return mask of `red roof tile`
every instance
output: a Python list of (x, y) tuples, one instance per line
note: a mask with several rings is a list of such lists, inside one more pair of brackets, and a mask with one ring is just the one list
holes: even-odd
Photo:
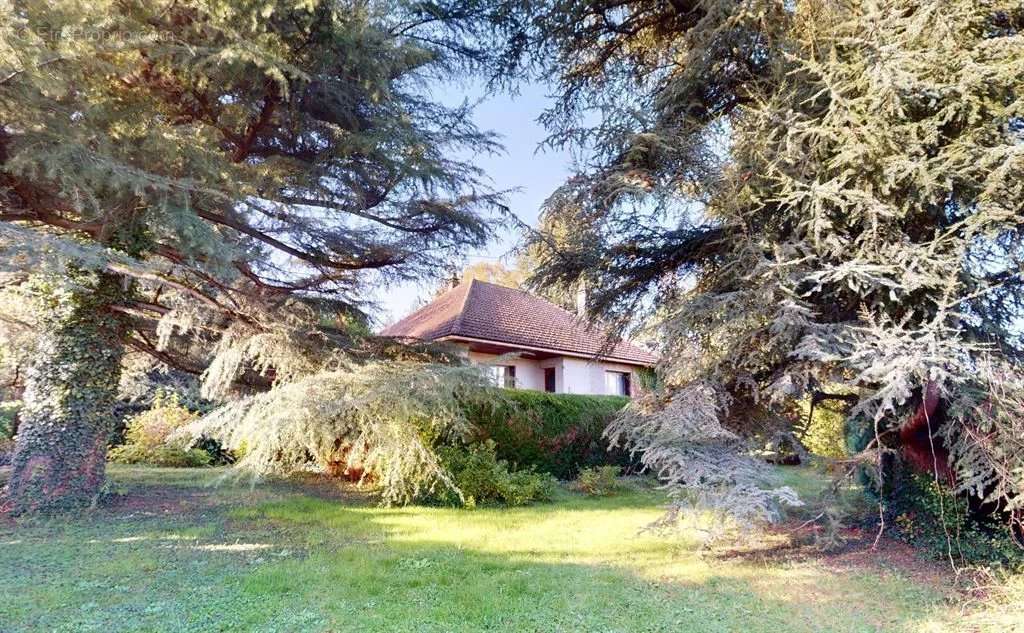
[(427, 305), (383, 330), (381, 334), (385, 336), (431, 340), (455, 336), (486, 340), (516, 346), (527, 346), (579, 355), (595, 356), (642, 365), (652, 365), (658, 360), (654, 355), (625, 341), (617, 343), (611, 351), (601, 354), (607, 333), (582, 324), (573, 314), (554, 304), (523, 291), (476, 280), (469, 280), (448, 291)]

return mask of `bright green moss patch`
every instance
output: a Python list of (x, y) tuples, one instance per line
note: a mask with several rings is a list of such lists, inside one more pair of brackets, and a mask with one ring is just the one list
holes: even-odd
[(698, 555), (697, 535), (663, 538), (638, 531), (660, 514), (661, 493), (639, 486), (605, 499), (560, 491), (553, 503), (512, 509), (484, 508), (473, 511), (439, 507), (377, 508), (360, 495), (323, 485), (226, 483), (211, 488), (223, 470), (165, 470), (112, 466), (113, 487), (125, 495), (108, 508), (80, 518), (25, 521), (0, 527), (0, 629), (7, 631), (683, 631), (944, 631), (956, 614), (945, 602), (945, 589), (883, 564), (845, 568), (828, 559), (779, 560)]

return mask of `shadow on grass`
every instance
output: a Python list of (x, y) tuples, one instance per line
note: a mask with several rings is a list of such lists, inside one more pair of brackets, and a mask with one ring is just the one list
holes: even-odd
[[(67, 549), (64, 556), (30, 554), (33, 562), (4, 547), (0, 556), (7, 571), (0, 575), (6, 606), (0, 608), (5, 631), (208, 631), (212, 630), (393, 631), (901, 631), (926, 611), (911, 614), (889, 610), (882, 606), (851, 609), (848, 596), (820, 589), (797, 596), (770, 596), (744, 574), (708, 571), (688, 580), (646, 579), (614, 565), (540, 562), (523, 553), (498, 554), (477, 551), (443, 542), (352, 539), (293, 551), (291, 543), (278, 542), (259, 548), (213, 549), (180, 544), (177, 539), (107, 543)], [(789, 572), (790, 591), (818, 583), (820, 579), (811, 573)]]
[(212, 630), (309, 631), (915, 631), (940, 613), (939, 596), (897, 578), (858, 574), (838, 576), (813, 565), (753, 565), (743, 561), (708, 561), (695, 555), (692, 542), (637, 534), (637, 530), (659, 514), (659, 496), (643, 490), (601, 500), (566, 495), (554, 503), (521, 508), (466, 511), (439, 507), (379, 508), (364, 496), (342, 499), (317, 486), (275, 481), (254, 488), (237, 483), (208, 488), (213, 472), (175, 473), (112, 470), (127, 499), (182, 497), (174, 512), (143, 514), (131, 502), (79, 518), (20, 523), (11, 530), (0, 527), (0, 631), (208, 631)]

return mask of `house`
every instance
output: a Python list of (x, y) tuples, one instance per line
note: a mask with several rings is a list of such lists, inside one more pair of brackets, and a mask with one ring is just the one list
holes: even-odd
[[(631, 395), (637, 384), (637, 372), (654, 365), (657, 359), (653, 354), (625, 341), (617, 343), (610, 351), (602, 350), (606, 337), (605, 332), (588, 327), (575, 315), (554, 304), (521, 290), (471, 279), (456, 286), (427, 305), (383, 330), (381, 335), (399, 338), (448, 342), (463, 348), (471, 362), (491, 365), (497, 384), (511, 388), (530, 389), (561, 393)], [(507, 354), (517, 355), (506, 359), (498, 358)]]

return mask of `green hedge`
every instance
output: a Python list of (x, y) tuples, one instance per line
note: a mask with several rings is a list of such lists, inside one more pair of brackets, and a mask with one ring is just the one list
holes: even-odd
[(471, 405), (467, 413), (478, 429), (474, 441), (494, 440), (498, 457), (520, 468), (531, 466), (562, 479), (572, 479), (584, 468), (605, 465), (629, 466), (629, 454), (622, 450), (608, 451), (608, 444), (601, 434), (616, 414), (630, 401), (626, 397), (561, 394), (522, 390), (499, 390), (489, 405)]

